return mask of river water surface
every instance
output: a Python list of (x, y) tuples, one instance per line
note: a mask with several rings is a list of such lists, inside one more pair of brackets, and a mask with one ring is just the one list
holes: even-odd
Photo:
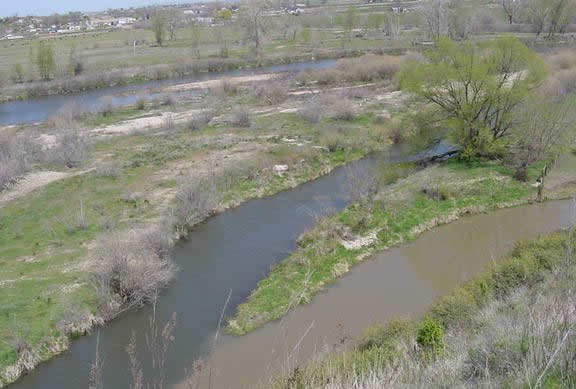
[(20, 101), (9, 102), (0, 104), (0, 125), (11, 125), (44, 121), (73, 104), (75, 110), (99, 112), (105, 106), (111, 105), (117, 107), (133, 104), (141, 98), (151, 99), (160, 98), (169, 95), (174, 97), (200, 93), (193, 90), (181, 92), (154, 92), (153, 90), (169, 86), (178, 85), (201, 81), (252, 74), (298, 71), (330, 67), (335, 64), (336, 60), (331, 59), (308, 62), (301, 62), (250, 69), (222, 72), (206, 73), (191, 77), (156, 81), (140, 83), (123, 86), (98, 89), (72, 94), (41, 97)]
[[(231, 298), (224, 315), (232, 315), (237, 305), (242, 302), (270, 270), (270, 266), (285, 258), (295, 248), (298, 235), (314, 224), (316, 213), (337, 211), (348, 205), (346, 168), (338, 168), (328, 175), (294, 189), (269, 197), (251, 201), (212, 218), (192, 230), (187, 240), (177, 245), (173, 255), (181, 270), (176, 280), (160, 298), (156, 311), (157, 322), (163, 323), (176, 312), (177, 316), (176, 340), (167, 361), (167, 387), (182, 387), (184, 372), (197, 358), (210, 359), (213, 367), (212, 388), (251, 388), (269, 373), (277, 372), (279, 368), (304, 361), (316, 352), (329, 349), (343, 338), (357, 336), (369, 324), (402, 314), (417, 315), (423, 312), (435, 298), (500, 258), (520, 239), (530, 239), (566, 226), (569, 221), (569, 201), (524, 206), (466, 218), (424, 234), (412, 243), (380, 254), (360, 265), (305, 306), (298, 307), (282, 321), (272, 323), (246, 336), (237, 338), (222, 333), (214, 350), (210, 352), (222, 308), (230, 290)], [(126, 314), (98, 331), (101, 355), (104, 360), (104, 388), (127, 388), (129, 381), (128, 359), (125, 350), (131, 334), (135, 333), (141, 346), (145, 344), (144, 336), (153, 309), (146, 307), (138, 311)], [(87, 387), (89, 365), (94, 357), (98, 337), (92, 335), (75, 340), (69, 351), (42, 365), (11, 387), (23, 389), (42, 388), (74, 389)], [(374, 156), (355, 163), (361, 166), (373, 166), (384, 161), (400, 161), (408, 159), (404, 151), (396, 150), (385, 155)], [(442, 145), (431, 153), (446, 151)]]

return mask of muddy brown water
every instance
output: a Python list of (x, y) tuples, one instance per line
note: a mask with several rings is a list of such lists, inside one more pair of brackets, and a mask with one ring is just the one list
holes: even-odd
[[(437, 297), (448, 293), (451, 289), (484, 269), (492, 262), (497, 262), (511, 250), (518, 241), (532, 239), (568, 226), (571, 221), (571, 203), (566, 200), (500, 210), (492, 213), (467, 217), (427, 232), (408, 244), (375, 255), (354, 269), (307, 305), (298, 307), (284, 319), (270, 324), (243, 337), (223, 336), (210, 359), (213, 368), (212, 388), (253, 388), (270, 374), (276, 374), (298, 365), (312, 356), (319, 356), (328, 351), (342, 348), (342, 343), (360, 335), (366, 327), (398, 316), (416, 317), (424, 312)], [(187, 387), (181, 383), (178, 388)]]
[[(157, 322), (163, 323), (176, 312), (177, 316), (176, 340), (167, 359), (166, 387), (180, 387), (187, 369), (197, 359), (212, 360), (213, 371), (212, 388), (233, 388), (252, 387), (265, 376), (286, 365), (288, 355), (292, 364), (302, 362), (318, 351), (329, 349), (342, 338), (359, 335), (365, 326), (401, 314), (417, 315), (427, 308), (433, 299), (479, 271), (492, 259), (497, 260), (519, 240), (532, 238), (565, 226), (569, 220), (569, 202), (556, 202), (522, 207), (466, 218), (428, 233), (401, 248), (390, 250), (366, 261), (314, 299), (311, 304), (297, 308), (281, 322), (274, 322), (239, 339), (221, 332), (215, 351), (211, 354), (212, 344), (223, 305), (230, 290), (232, 295), (224, 315), (231, 316), (236, 308), (268, 273), (271, 265), (280, 261), (295, 249), (297, 236), (314, 224), (317, 212), (335, 212), (348, 205), (346, 168), (339, 168), (324, 177), (270, 197), (251, 201), (212, 218), (192, 230), (189, 239), (178, 244), (172, 255), (181, 268), (176, 280), (160, 298), (156, 310)], [(129, 388), (129, 369), (126, 347), (132, 334), (136, 335), (141, 355), (145, 354), (145, 336), (152, 311), (150, 306), (124, 315), (91, 335), (74, 340), (69, 351), (45, 363), (9, 387), (32, 389), (74, 389), (87, 387), (89, 367), (94, 358), (97, 338), (104, 363), (104, 383), (106, 389)], [(353, 164), (363, 166), (372, 166), (388, 161), (404, 161), (421, 157), (407, 157), (406, 150), (393, 150), (385, 155), (373, 156)], [(440, 145), (426, 154), (440, 154), (446, 151), (446, 146)], [(146, 374), (150, 374), (149, 361), (142, 359)]]

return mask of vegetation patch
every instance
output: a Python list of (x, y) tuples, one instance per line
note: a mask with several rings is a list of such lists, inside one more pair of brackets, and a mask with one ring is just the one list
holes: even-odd
[[(482, 212), (497, 208), (518, 205), (534, 198), (535, 189), (529, 184), (520, 182), (514, 179), (510, 170), (502, 167), (496, 163), (484, 162), (467, 163), (454, 161), (412, 175), (378, 191), (373, 202), (355, 203), (339, 213), (328, 217), (300, 237), (298, 249), (273, 269), (267, 277), (259, 283), (246, 302), (238, 306), (236, 314), (229, 322), (228, 329), (231, 333), (242, 335), (260, 326), (268, 321), (280, 318), (296, 305), (309, 302), (313, 296), (345, 273), (375, 250), (385, 249), (416, 237), (421, 233), (438, 225), (454, 221), (461, 215)], [(356, 249), (346, 249), (344, 244), (351, 239), (368, 236), (378, 229), (376, 239), (370, 240), (370, 245), (361, 245)], [(442, 186), (441, 192), (430, 190)], [(536, 168), (531, 173), (534, 180)]]
[(576, 270), (572, 253), (576, 247), (573, 231), (557, 233), (531, 241), (519, 243), (506, 259), (438, 300), (423, 318), (417, 320), (395, 319), (384, 325), (369, 328), (351, 349), (305, 365), (282, 377), (273, 379), (269, 386), (273, 388), (300, 387), (340, 388), (357, 387), (369, 388), (414, 386), (437, 387), (444, 385), (459, 387), (474, 387), (486, 385), (501, 387), (572, 387), (575, 381), (576, 369), (574, 362), (574, 325), (573, 306), (575, 297), (574, 282)]

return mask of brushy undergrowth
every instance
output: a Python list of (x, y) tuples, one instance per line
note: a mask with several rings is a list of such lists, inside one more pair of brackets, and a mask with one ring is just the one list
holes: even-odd
[(576, 382), (576, 333), (576, 312), (574, 308), (576, 301), (576, 264), (573, 254), (575, 248), (574, 231), (557, 233), (531, 241), (519, 243), (507, 258), (438, 300), (423, 318), (415, 321), (395, 319), (385, 325), (369, 328), (351, 349), (308, 364), (272, 381), (270, 386), (274, 388), (338, 388), (451, 387), (539, 387), (550, 388), (573, 387)]
[[(471, 163), (449, 162), (441, 167), (424, 170), (383, 189), (375, 196), (372, 204), (353, 204), (340, 213), (330, 216), (299, 238), (300, 247), (271, 271), (269, 275), (259, 283), (246, 302), (238, 306), (236, 315), (229, 320), (228, 330), (233, 334), (242, 335), (269, 321), (280, 318), (296, 305), (309, 302), (314, 295), (348, 271), (376, 249), (385, 249), (416, 237), (422, 232), (457, 219), (460, 215), (477, 213), (497, 208), (516, 205), (526, 202), (534, 196), (535, 189), (528, 184), (519, 182), (513, 179), (509, 170), (491, 162), (477, 162)], [(384, 181), (388, 180), (389, 172), (384, 172)]]

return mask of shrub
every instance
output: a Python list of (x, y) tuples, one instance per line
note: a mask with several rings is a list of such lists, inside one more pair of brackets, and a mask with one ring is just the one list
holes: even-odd
[(138, 99), (135, 106), (137, 110), (145, 110), (147, 104), (147, 100), (145, 98), (142, 98)]
[(30, 168), (33, 163), (37, 162), (43, 158), (41, 147), (30, 135), (26, 134), (0, 136), (0, 192), (9, 186), (28, 169)]
[(114, 111), (114, 98), (110, 96), (105, 96), (99, 99), (99, 111), (102, 116), (106, 117), (111, 115)]
[[(157, 294), (159, 290), (167, 286), (174, 276), (177, 268), (168, 255), (161, 255), (150, 247), (147, 240), (139, 236), (130, 235), (122, 238), (116, 234), (108, 234), (99, 240), (93, 252), (93, 266), (91, 272), (91, 280), (99, 298), (102, 309), (112, 316), (116, 314), (119, 310), (141, 305), (153, 299)], [(120, 305), (114, 310), (115, 303)]]
[(87, 148), (88, 146), (87, 139), (78, 131), (71, 130), (59, 135), (57, 139), (57, 145), (46, 151), (48, 162), (60, 164), (70, 168), (78, 167), (85, 159), (87, 155)]
[(199, 130), (209, 124), (211, 120), (215, 117), (216, 113), (213, 109), (204, 109), (200, 113), (196, 114), (186, 122), (186, 128), (194, 131)]
[(413, 332), (413, 325), (410, 321), (400, 318), (390, 320), (387, 324), (374, 326), (367, 329), (357, 345), (357, 349), (361, 351), (369, 349), (373, 347), (377, 347), (390, 350), (395, 350), (396, 348), (397, 342), (403, 338), (407, 338), (411, 336)]
[(205, 178), (189, 177), (184, 180), (176, 197), (177, 204), (172, 211), (172, 215), (174, 219), (174, 226), (178, 234), (185, 235), (187, 228), (196, 224), (207, 218), (216, 208), (219, 204), (220, 196), (215, 178), (213, 177)]
[(309, 83), (315, 81), (321, 85), (325, 85), (334, 84), (342, 82), (370, 82), (383, 79), (392, 79), (395, 74), (399, 72), (401, 66), (405, 59), (399, 56), (393, 56), (368, 54), (361, 57), (340, 59), (335, 67), (327, 69), (317, 70), (302, 72), (297, 76), (297, 80), (302, 83)]
[(175, 99), (172, 95), (168, 94), (167, 94), (163, 96), (161, 100), (161, 105), (166, 106), (173, 106), (176, 104), (176, 100)]
[(228, 79), (224, 78), (217, 82), (216, 84), (211, 90), (214, 95), (222, 97), (227, 96), (234, 96), (239, 92), (239, 88), (237, 84)]
[(287, 90), (287, 86), (279, 82), (273, 83), (267, 83), (262, 85), (258, 85), (253, 88), (253, 97), (264, 102), (265, 104), (272, 105), (279, 104), (286, 100), (288, 96)]
[(99, 167), (94, 171), (94, 175), (98, 177), (103, 177), (116, 179), (117, 178), (121, 175), (121, 170), (118, 166), (114, 165), (105, 165)]
[(233, 110), (231, 116), (231, 124), (238, 127), (250, 127), (252, 122), (252, 117), (251, 113), (247, 108), (240, 106)]
[(426, 352), (436, 356), (444, 350), (444, 329), (440, 323), (430, 317), (426, 317), (422, 322), (417, 332), (416, 343)]
[(350, 121), (354, 119), (356, 115), (353, 107), (350, 102), (344, 99), (341, 99), (333, 103), (329, 108), (331, 112), (331, 118), (337, 120)]

